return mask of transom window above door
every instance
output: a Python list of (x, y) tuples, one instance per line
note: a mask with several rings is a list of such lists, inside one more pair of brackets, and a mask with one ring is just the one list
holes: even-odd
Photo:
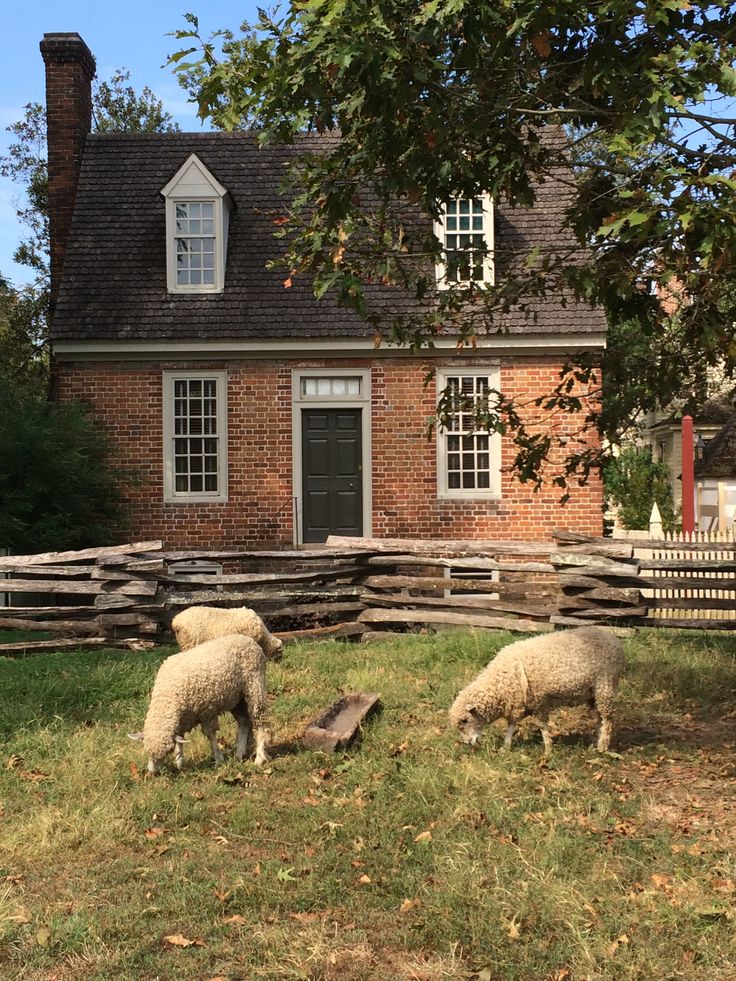
[(343, 396), (360, 396), (362, 392), (362, 378), (358, 376), (314, 376), (314, 377), (301, 377), (301, 395), (305, 398), (333, 398)]

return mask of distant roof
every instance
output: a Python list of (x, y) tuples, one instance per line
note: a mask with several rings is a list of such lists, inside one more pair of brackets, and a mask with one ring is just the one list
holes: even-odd
[(695, 475), (699, 478), (726, 479), (736, 479), (736, 415), (732, 406), (732, 414), (730, 419), (719, 432), (705, 447), (703, 459), (695, 463)]
[[(698, 409), (691, 413), (695, 429), (705, 426), (712, 427), (718, 427), (722, 426), (733, 417), (736, 412), (736, 392), (726, 395), (720, 395), (709, 399)], [(673, 413), (656, 424), (652, 429), (665, 428), (675, 426), (680, 427), (682, 420), (682, 415)]]
[[(295, 144), (259, 149), (253, 136), (246, 133), (172, 133), (164, 134), (92, 134), (87, 139), (63, 274), (52, 326), (53, 340), (119, 340), (273, 338), (276, 329), (281, 337), (337, 337), (370, 335), (373, 330), (329, 296), (316, 301), (305, 278), (297, 276), (289, 290), (283, 284), (287, 270), (266, 270), (266, 259), (278, 257), (281, 243), (274, 238), (274, 215), (278, 213), (281, 184), (287, 168), (302, 152), (320, 150), (336, 137), (305, 136)], [(165, 233), (165, 201), (159, 193), (191, 153), (195, 153), (231, 196), (234, 206), (230, 219), (225, 287), (222, 294), (176, 295), (167, 293)], [(570, 235), (562, 233), (562, 217), (570, 191), (550, 180), (539, 188), (535, 209), (496, 207), (496, 245), (501, 256), (507, 248), (529, 250), (536, 245), (562, 247)], [(556, 294), (533, 300), (529, 311), (510, 311), (498, 324), (513, 334), (581, 335), (606, 331), (603, 313), (564, 295)], [(369, 300), (386, 313), (409, 313), (416, 304), (409, 294), (399, 288), (371, 286)], [(504, 273), (499, 259), (496, 276)]]

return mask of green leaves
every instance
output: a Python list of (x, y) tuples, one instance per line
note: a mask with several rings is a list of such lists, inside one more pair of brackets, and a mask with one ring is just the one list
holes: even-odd
[[(383, 336), (416, 350), (430, 347), (438, 330), (454, 331), (461, 341), (483, 332), (498, 332), (509, 310), (534, 322), (548, 294), (604, 308), (614, 331), (634, 323), (650, 351), (636, 343), (635, 399), (619, 397), (632, 357), (614, 343), (603, 372), (619, 381), (605, 425), (607, 432), (627, 426), (635, 407), (669, 396), (677, 386), (659, 338), (673, 339), (697, 359), (734, 366), (736, 223), (736, 143), (729, 119), (719, 120), (717, 97), (736, 92), (734, 12), (728, 1), (634, 5), (625, 0), (607, 0), (596, 6), (564, 0), (543, 6), (530, 0), (433, 0), (376, 4), (367, 0), (305, 0), (281, 16), (261, 14), (258, 26), (220, 43), (200, 38), (196, 21), (180, 38), (200, 44), (200, 61), (187, 80), (203, 114), (225, 129), (254, 124), (263, 142), (300, 139), (306, 131), (325, 135), (320, 152), (307, 157), (291, 178), (294, 206), (284, 244), (283, 269), (310, 274), (316, 297), (333, 294)], [(505, 207), (526, 208), (554, 182), (556, 198), (543, 193), (537, 206), (561, 214), (559, 235), (553, 247), (530, 240), (499, 248), (494, 289), (447, 290), (439, 298), (431, 288), (441, 245), (418, 219), (419, 211), (435, 217), (447, 197), (488, 192)], [(520, 413), (504, 423), (520, 436), (518, 468), (523, 479), (539, 480), (538, 467), (553, 457), (552, 445), (528, 437)], [(400, 315), (403, 304), (370, 304), (377, 283), (417, 299), (412, 314)], [(655, 297), (674, 280), (681, 284), (676, 332)], [(592, 459), (570, 451), (562, 473), (588, 473)], [(564, 396), (557, 407), (573, 415), (580, 407)], [(340, 239), (340, 228), (350, 228), (349, 248)], [(568, 148), (558, 138), (562, 126), (571, 138)]]

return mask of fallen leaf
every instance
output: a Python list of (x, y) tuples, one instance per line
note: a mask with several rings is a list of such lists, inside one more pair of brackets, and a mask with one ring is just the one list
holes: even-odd
[(48, 779), (50, 775), (40, 770), (23, 770), (19, 772), (22, 778), (36, 782), (43, 780)]
[(25, 762), (22, 756), (17, 755), (13, 754), (9, 758), (6, 763), (5, 769), (10, 770), (23, 766), (24, 762)]
[(479, 972), (477, 977), (477, 981), (492, 981), (492, 976), (490, 968), (485, 968)]
[(165, 935), (164, 940), (171, 945), (183, 948), (187, 948), (193, 946), (197, 946), (204, 947), (205, 945), (203, 941), (199, 939), (188, 939), (181, 934)]
[(361, 884), (371, 884), (372, 882), (371, 878), (366, 874), (364, 874), (359, 877), (358, 882)]
[(671, 887), (672, 879), (671, 875), (654, 873), (650, 876), (650, 880), (655, 888), (664, 890), (665, 891)]
[(512, 940), (518, 940), (521, 935), (520, 924), (514, 919), (505, 922), (507, 935)]
[(138, 767), (135, 762), (130, 761), (129, 766), (131, 777), (134, 781), (140, 781), (140, 775)]
[(301, 923), (311, 923), (318, 920), (323, 919), (327, 916), (327, 912), (324, 911), (320, 912), (301, 912), (289, 913), (289, 918)]
[(624, 933), (617, 938), (613, 942), (608, 949), (608, 956), (614, 956), (620, 946), (629, 944), (629, 940), (628, 935)]
[(239, 914), (234, 914), (229, 917), (225, 918), (222, 922), (226, 924), (241, 925), (246, 925), (248, 922), (245, 917)]
[(51, 939), (51, 930), (47, 927), (42, 927), (37, 931), (36, 938), (37, 944), (43, 947), (48, 947)]
[(414, 838), (414, 842), (418, 843), (421, 842), (429, 841), (432, 839), (432, 835), (431, 831), (427, 830), (420, 833)]
[(165, 833), (163, 828), (152, 827), (144, 831), (144, 836), (149, 839), (155, 839), (162, 836)]
[(399, 913), (403, 914), (417, 907), (420, 903), (416, 900), (404, 899), (399, 909)]

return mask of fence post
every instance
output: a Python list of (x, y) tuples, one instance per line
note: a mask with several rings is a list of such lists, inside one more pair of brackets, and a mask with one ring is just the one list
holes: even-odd
[(686, 415), (682, 417), (681, 427), (682, 447), (682, 533), (691, 535), (695, 529), (694, 488), (694, 454), (693, 421), (691, 416)]
[(653, 504), (649, 522), (649, 534), (651, 538), (662, 538), (663, 534), (663, 529), (660, 512), (656, 500)]

